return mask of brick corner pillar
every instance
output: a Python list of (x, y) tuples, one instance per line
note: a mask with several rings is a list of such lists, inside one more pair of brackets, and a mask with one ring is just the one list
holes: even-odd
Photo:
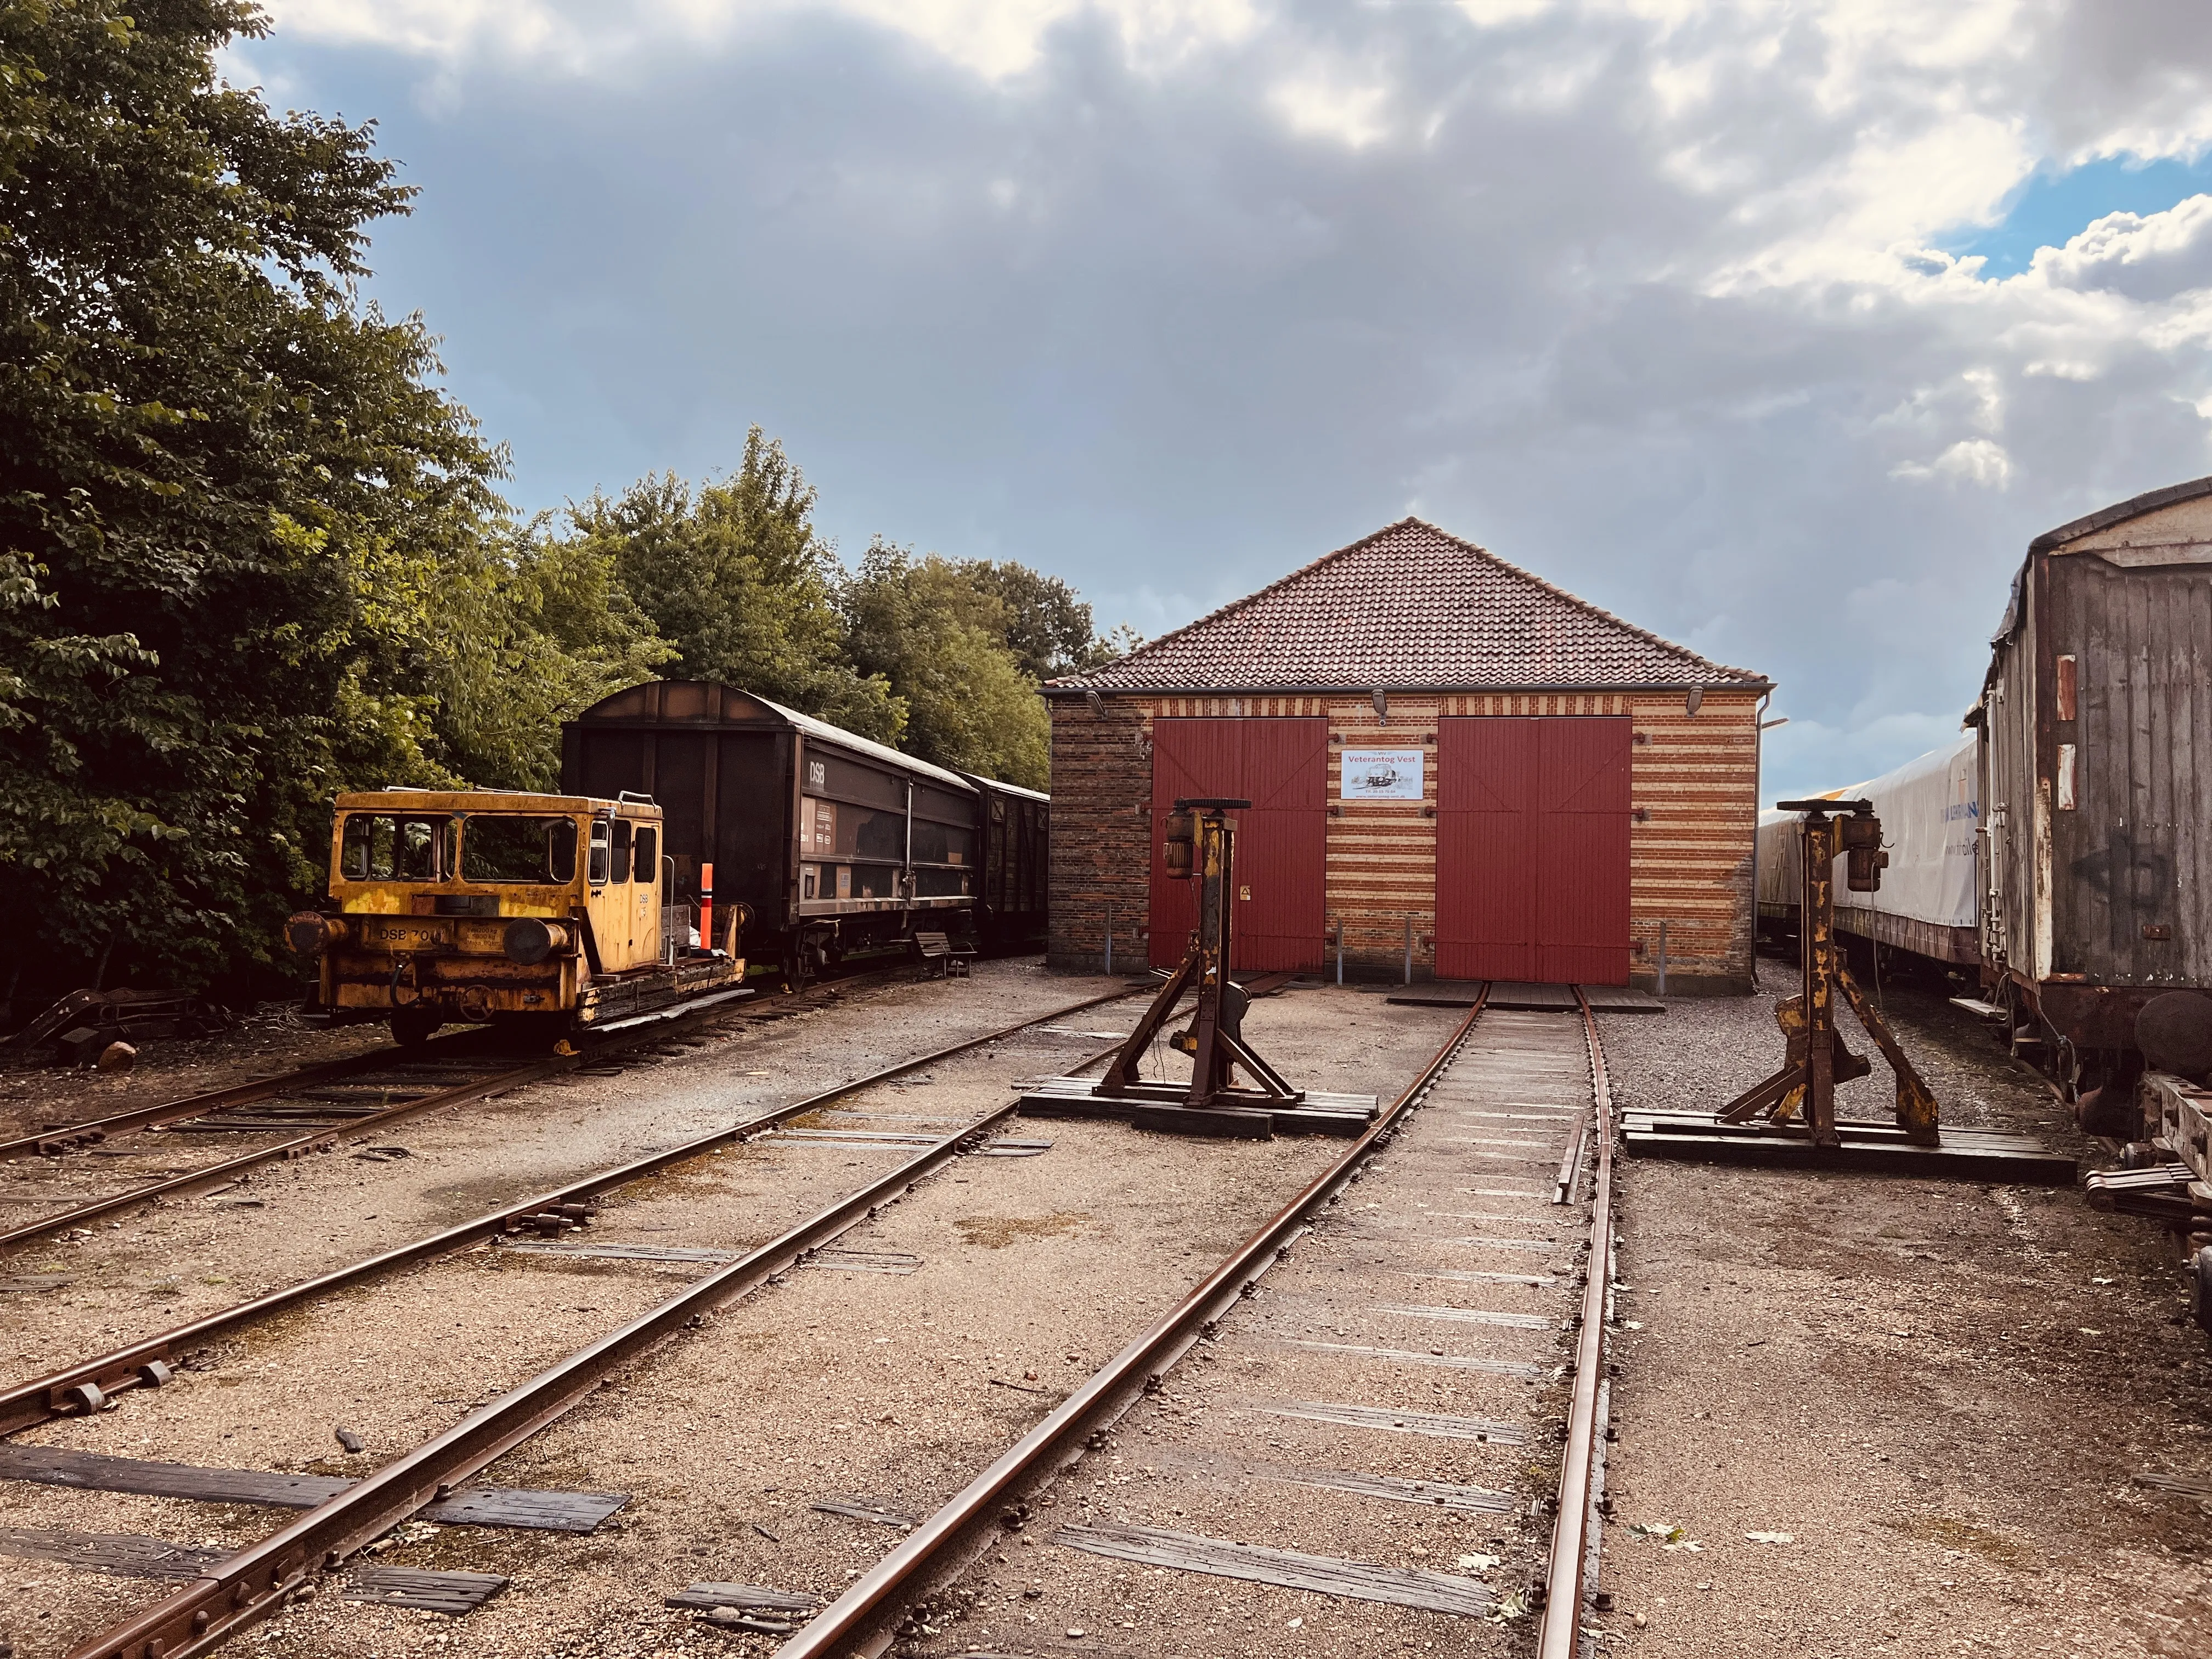
[(1109, 927), (1113, 933), (1113, 961), (1116, 972), (1141, 972), (1146, 961), (1141, 929), (1148, 920), (1151, 857), (1150, 811), (1152, 778), (1149, 705), (1127, 699), (1104, 696), (1097, 711), (1085, 696), (1056, 696), (1050, 700), (1052, 738), (1050, 921), (1047, 962), (1050, 969), (1089, 974), (1103, 970)]

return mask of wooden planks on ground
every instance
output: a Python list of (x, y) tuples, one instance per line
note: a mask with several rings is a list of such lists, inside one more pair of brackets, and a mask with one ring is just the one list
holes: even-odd
[(437, 1613), (457, 1617), (477, 1609), (507, 1586), (509, 1581), (505, 1576), (455, 1571), (441, 1571), (387, 1566), (364, 1566), (355, 1569), (341, 1596), (347, 1601)]
[(1765, 1122), (1722, 1123), (1711, 1113), (1664, 1113), (1630, 1110), (1621, 1116), (1620, 1144), (1629, 1155), (1699, 1161), (1764, 1164), (1779, 1167), (1833, 1169), (1898, 1175), (2070, 1185), (2075, 1177), (2076, 1159), (2052, 1151), (2031, 1136), (2007, 1132), (1944, 1128), (1938, 1146), (1915, 1146), (1891, 1123), (1850, 1121), (1837, 1124), (1844, 1143), (1840, 1148), (1819, 1148), (1801, 1131)]
[[(234, 1553), (222, 1547), (185, 1546), (145, 1535), (87, 1534), (64, 1530), (0, 1528), (0, 1555), (47, 1560), (114, 1577), (197, 1580)], [(504, 1576), (362, 1565), (352, 1570), (343, 1594), (345, 1600), (460, 1616), (480, 1607), (510, 1583)]]
[(823, 1605), (820, 1598), (810, 1594), (744, 1583), (709, 1582), (695, 1583), (665, 1598), (665, 1606), (699, 1613), (703, 1623), (757, 1635), (788, 1636)]
[(917, 1517), (890, 1509), (865, 1498), (847, 1496), (829, 1498), (813, 1502), (811, 1506), (815, 1511), (906, 1529), (917, 1524)]
[(1110, 1558), (1375, 1602), (1382, 1602), (1472, 1617), (1486, 1615), (1494, 1603), (1491, 1594), (1479, 1581), (1417, 1569), (1406, 1569), (1259, 1547), (1196, 1534), (1133, 1526), (1070, 1526), (1055, 1534), (1055, 1544)]
[(1334, 1353), (1352, 1358), (1532, 1378), (1541, 1375), (1545, 1368), (1530, 1363), (1437, 1352), (1419, 1352), (1304, 1338), (1269, 1338), (1276, 1346), (1316, 1352)]
[[(1487, 1006), (1492, 1010), (1546, 1012), (1574, 1012), (1578, 1011), (1575, 985), (1498, 981), (1490, 983)], [(1484, 988), (1482, 981), (1437, 981), (1408, 986), (1388, 994), (1387, 1002), (1401, 1006), (1454, 1008), (1471, 1007)], [(1585, 986), (1579, 988), (1595, 1012), (1658, 1014), (1665, 1012), (1666, 1003), (1647, 993), (1625, 987)]]
[(823, 1605), (820, 1597), (808, 1593), (790, 1591), (771, 1587), (733, 1583), (708, 1582), (693, 1584), (665, 1598), (665, 1604), (671, 1607), (705, 1610), (719, 1607), (781, 1612), (814, 1612)]
[(1296, 1485), (1401, 1503), (1482, 1513), (1509, 1514), (1520, 1506), (1512, 1494), (1461, 1484), (1316, 1467), (1297, 1466), (1224, 1455), (1187, 1455), (1155, 1449), (1145, 1459), (1151, 1466), (1193, 1479), (1212, 1481), (1253, 1480)]
[(1376, 1097), (1309, 1091), (1296, 1105), (1271, 1106), (1257, 1103), (1224, 1108), (1194, 1109), (1181, 1105), (1182, 1085), (1139, 1085), (1140, 1093), (1129, 1097), (1098, 1095), (1097, 1079), (1071, 1077), (1044, 1079), (1020, 1097), (1020, 1112), (1030, 1117), (1114, 1119), (1156, 1131), (1232, 1138), (1264, 1139), (1279, 1134), (1320, 1134), (1353, 1138), (1364, 1133), (1378, 1113)]
[(1521, 1443), (1523, 1433), (1517, 1425), (1437, 1413), (1402, 1411), (1346, 1403), (1304, 1401), (1255, 1401), (1243, 1402), (1242, 1408), (1278, 1416), (1362, 1428), (1401, 1431), (1495, 1443)]
[(63, 1529), (0, 1528), (0, 1555), (52, 1561), (114, 1577), (193, 1580), (234, 1552), (217, 1547), (186, 1546), (143, 1535), (87, 1534)]
[[(357, 1484), (349, 1478), (213, 1468), (132, 1459), (60, 1448), (0, 1443), (0, 1477), (80, 1489), (307, 1510)], [(436, 1522), (588, 1533), (629, 1502), (628, 1494), (466, 1486), (422, 1511), (424, 1517)]]

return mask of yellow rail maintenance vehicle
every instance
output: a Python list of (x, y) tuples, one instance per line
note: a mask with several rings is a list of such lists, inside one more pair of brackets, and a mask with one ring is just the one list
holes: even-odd
[(320, 965), (315, 1003), (337, 1022), (388, 1019), (396, 1041), (412, 1047), (447, 1024), (492, 1024), (558, 1039), (641, 1023), (746, 994), (738, 938), (744, 907), (714, 911), (709, 876), (699, 903), (666, 902), (674, 884), (659, 804), (628, 792), (617, 799), (526, 793), (390, 789), (338, 795), (332, 832), (329, 899), (320, 909), (295, 913), (286, 929), (292, 949)]

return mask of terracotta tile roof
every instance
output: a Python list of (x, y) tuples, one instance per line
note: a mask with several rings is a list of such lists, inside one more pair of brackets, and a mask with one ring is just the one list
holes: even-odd
[(1276, 689), (1426, 690), (1641, 687), (1767, 687), (1763, 675), (1717, 664), (1638, 628), (1418, 519), (1407, 518), (1314, 562), (1256, 592), (1151, 642), (1102, 671), (1051, 682), (1057, 691), (1265, 690)]

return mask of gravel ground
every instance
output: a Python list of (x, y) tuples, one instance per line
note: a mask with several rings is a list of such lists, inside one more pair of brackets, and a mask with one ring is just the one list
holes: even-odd
[[(1137, 1136), (1117, 1125), (1050, 1122), (1018, 1132), (1056, 1143), (1040, 1158), (965, 1159), (841, 1243), (921, 1257), (912, 1275), (804, 1271), (667, 1346), (489, 1472), (494, 1483), (628, 1491), (634, 1501), (612, 1526), (589, 1538), (416, 1526), (384, 1558), (391, 1564), (513, 1572), (515, 1586), (468, 1620), (424, 1620), (319, 1597), (247, 1641), (254, 1651), (657, 1652), (690, 1625), (659, 1600), (693, 1578), (741, 1578), (831, 1591), (888, 1542), (886, 1528), (811, 1511), (814, 1498), (851, 1494), (926, 1513), (1331, 1157), (1330, 1143), (1197, 1144)], [(486, 1246), (264, 1325), (198, 1358), (180, 1388), (124, 1395), (116, 1411), (36, 1431), (27, 1440), (192, 1462), (334, 1473), (368, 1469), (675, 1289), (668, 1264), (551, 1259)], [(280, 1229), (220, 1217), (230, 1293), (365, 1252), (388, 1209), (409, 1212), (401, 1237), (834, 1079), (1106, 987), (1002, 964), (967, 984), (905, 988), (571, 1091), (544, 1090), (424, 1126), (403, 1164), (347, 1171), (341, 1158), (295, 1167), (311, 1185), (271, 1195)], [(770, 1138), (627, 1188), (592, 1231), (611, 1240), (739, 1248), (767, 1239), (910, 1152)], [(965, 1121), (1003, 1103), (1012, 1082), (1066, 1066), (1135, 1016), (1134, 1000), (848, 1101), (822, 1127), (915, 1128), (914, 1119)], [(1380, 999), (1306, 994), (1260, 1003), (1249, 1029), (1319, 1087), (1370, 1087), (1420, 1062)], [(173, 1261), (176, 1241), (121, 1234), (77, 1247), (100, 1271), (42, 1303), (16, 1338), (46, 1359), (146, 1321), (141, 1272)], [(118, 1531), (234, 1545), (270, 1529), (267, 1511), (14, 1485), (0, 1494), (0, 1524)], [(3, 1604), (24, 1657), (56, 1652), (155, 1594), (156, 1586), (35, 1565)], [(367, 1437), (369, 1451), (348, 1459), (331, 1441), (340, 1423)]]
[[(2172, 1248), (2148, 1222), (2089, 1209), (2080, 1191), (1625, 1160), (1620, 1164), (1625, 1236), (1609, 1487), (1614, 1503), (1602, 1577), (1616, 1604), (1601, 1620), (1610, 1650), (1648, 1656), (1817, 1655), (2201, 1656), (2212, 1651), (2212, 1597), (2203, 1512), (2191, 1501), (2130, 1486), (2139, 1470), (2212, 1474), (2212, 1361), (2187, 1312)], [(1756, 999), (1674, 1002), (1662, 1018), (1607, 1018), (1604, 1034), (1620, 1104), (1682, 1108), (1719, 1103), (1771, 1070), (1782, 1051), (1771, 1010), (1795, 975), (1769, 963)], [(2092, 1152), (2037, 1075), (2008, 1058), (1978, 1023), (1925, 992), (1891, 988), (1887, 1012), (1952, 1125), (2027, 1129), (2062, 1151)], [(1879, 1116), (1888, 1073), (1876, 1054), (1874, 1077), (1847, 1086), (1844, 1111)]]
[[(99, 1352), (359, 1259), (841, 1081), (1113, 988), (1045, 975), (1034, 962), (983, 963), (969, 981), (881, 983), (770, 1024), (733, 1017), (663, 1045), (658, 1055), (633, 1051), (611, 1079), (574, 1074), (409, 1121), (374, 1138), (410, 1153), (389, 1163), (366, 1159), (343, 1141), (337, 1153), (262, 1166), (235, 1188), (150, 1204), (73, 1239), (34, 1243), (8, 1255), (0, 1273), (76, 1276), (55, 1291), (0, 1295), (0, 1365), (14, 1376), (39, 1374), (64, 1355)], [(0, 1166), (0, 1199), (67, 1186), (75, 1202), (124, 1184), (100, 1158), (78, 1155)], [(1110, 1006), (1079, 1018), (1080, 1025), (1127, 1015)]]
[[(629, 1062), (619, 1077), (568, 1079), (409, 1122), (397, 1139), (412, 1156), (381, 1164), (341, 1154), (267, 1167), (239, 1192), (149, 1207), (80, 1239), (15, 1251), (6, 1273), (74, 1276), (58, 1289), (0, 1294), (0, 1355), (15, 1377), (36, 1373), (320, 1272), (791, 1098), (1115, 986), (1048, 975), (1034, 963), (992, 963), (965, 981), (878, 986), (770, 1025), (732, 1020)], [(666, 1293), (667, 1283), (599, 1271), (609, 1264), (509, 1265), (481, 1253), (412, 1270), (390, 1285), (357, 1287), (311, 1311), (279, 1316), (187, 1360), (181, 1389), (123, 1395), (116, 1412), (24, 1437), (131, 1455), (355, 1474), (446, 1425), (499, 1380), (516, 1380)], [(184, 1531), (125, 1522), (155, 1500), (71, 1494), (11, 1483), (0, 1490), (0, 1524), (144, 1531), (191, 1541), (237, 1541), (268, 1529), (267, 1513), (190, 1504)], [(143, 1601), (147, 1585), (39, 1568), (24, 1585), (12, 1560), (0, 1577), (0, 1629), (75, 1626), (55, 1597), (101, 1610)], [(449, 1340), (428, 1322), (385, 1324), (367, 1310), (420, 1291), (455, 1308)], [(624, 1190), (647, 1227), (653, 1206), (678, 1200), (699, 1176), (684, 1170)], [(1026, 1040), (1022, 1063), (1040, 1070), (1097, 1045), (1073, 1036)], [(849, 1188), (842, 1160), (804, 1193), (794, 1186), (793, 1218)], [(486, 1297), (484, 1287), (510, 1280), (559, 1284), (559, 1298)], [(371, 1453), (344, 1460), (331, 1439), (337, 1421), (371, 1435)], [(1076, 1025), (1124, 1030), (1133, 1003), (1079, 1015)], [(739, 1225), (762, 1207), (739, 1182)]]
[[(2129, 1484), (2138, 1471), (2212, 1474), (2212, 1367), (2160, 1231), (2087, 1206), (2077, 1191), (1626, 1161), (1619, 1164), (1624, 1248), (1603, 1582), (1614, 1606), (1593, 1620), (1607, 1650), (1650, 1655), (2201, 1655), (2212, 1650), (2212, 1587), (2197, 1504)], [(589, 1537), (409, 1524), (381, 1559), (393, 1564), (511, 1574), (513, 1587), (465, 1620), (398, 1613), (319, 1596), (245, 1639), (247, 1651), (276, 1655), (766, 1656), (772, 1639), (713, 1629), (660, 1603), (687, 1582), (732, 1579), (831, 1595), (896, 1540), (894, 1529), (811, 1508), (844, 1497), (918, 1517), (945, 1500), (1341, 1149), (1338, 1142), (1183, 1143), (1100, 1123), (1048, 1121), (1010, 1132), (1055, 1143), (1041, 1158), (961, 1159), (840, 1243), (921, 1258), (911, 1274), (802, 1271), (667, 1346), (490, 1470), (494, 1483), (629, 1492), (617, 1521)], [(1536, 1576), (1547, 1526), (1528, 1506), (1555, 1479), (1560, 1334), (1393, 1311), (1419, 1305), (1554, 1318), (1565, 1309), (1574, 1239), (1565, 1214), (1511, 1189), (1546, 1186), (1559, 1131), (1464, 1114), (1510, 1109), (1493, 1097), (1431, 1108), (1224, 1328), (1053, 1491), (1030, 1528), (975, 1565), (922, 1654), (1525, 1653), (1532, 1632), (1512, 1598)], [(19, 1363), (78, 1350), (357, 1255), (769, 1103), (1079, 995), (1086, 982), (994, 963), (969, 986), (902, 987), (587, 1084), (549, 1088), (410, 1127), (415, 1158), (388, 1166), (314, 1159), (255, 1181), (273, 1215), (180, 1205), (59, 1253), (81, 1279), (57, 1293), (0, 1298)], [(28, 1437), (145, 1456), (335, 1473), (367, 1469), (675, 1288), (689, 1268), (534, 1257), (489, 1246), (258, 1328), (165, 1389)], [(771, 1139), (628, 1189), (593, 1230), (611, 1240), (738, 1247), (766, 1238), (903, 1153)], [(1505, 1602), (1495, 1620), (1459, 1619), (1118, 1563), (1051, 1545), (1054, 1522), (1133, 1523), (1479, 1577)], [(1763, 994), (1602, 1022), (1619, 1105), (1715, 1105), (1766, 1072), (1779, 1054), (1770, 965)], [(1256, 1005), (1249, 1030), (1284, 1069), (1316, 1086), (1390, 1094), (1417, 1070), (1453, 1019), (1355, 992), (1304, 990)], [(2020, 1128), (2091, 1154), (2039, 1081), (1941, 999), (1893, 986), (1888, 1011), (1954, 1125)], [(1133, 1000), (843, 1103), (820, 1127), (910, 1130), (973, 1117), (1134, 1018)], [(245, 1543), (282, 1518), (266, 1510), (10, 1486), (0, 1492), (0, 1524), (154, 1533), (179, 1541)], [(10, 1560), (0, 1616), (24, 1659), (60, 1652), (157, 1588)], [(1518, 1447), (1336, 1427), (1253, 1411), (1254, 1400), (1340, 1400), (1516, 1424)], [(1464, 1482), (1512, 1498), (1510, 1512), (1441, 1511), (1289, 1485), (1265, 1473), (1316, 1467)], [(1291, 1345), (1309, 1341), (1540, 1364), (1535, 1380)], [(1555, 1022), (1498, 1013), (1485, 1024), (1493, 1045)], [(1844, 1091), (1847, 1112), (1881, 1111), (1878, 1075)], [(369, 1451), (347, 1458), (330, 1438), (340, 1422), (367, 1435)]]

